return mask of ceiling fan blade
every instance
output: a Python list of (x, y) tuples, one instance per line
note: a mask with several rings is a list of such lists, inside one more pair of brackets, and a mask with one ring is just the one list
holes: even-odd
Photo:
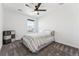
[(39, 8), (41, 4), (42, 3), (38, 3), (38, 6), (37, 7)]
[(40, 8), (41, 3), (38, 3), (38, 5), (34, 7), (36, 8), (35, 11), (38, 10), (39, 6)]
[(39, 9), (36, 11), (46, 11), (46, 9)]
[(30, 7), (28, 4), (25, 4), (25, 6)]

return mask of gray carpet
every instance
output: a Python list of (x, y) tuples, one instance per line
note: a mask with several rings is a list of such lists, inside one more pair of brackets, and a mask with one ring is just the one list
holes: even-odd
[(23, 45), (21, 40), (18, 40), (14, 42), (6, 45), (3, 45), (1, 51), (0, 52), (0, 56), (79, 56), (79, 49), (65, 45), (60, 43), (54, 42), (52, 43), (48, 46), (40, 50), (40, 51), (36, 53), (32, 53), (28, 50), (30, 49), (28, 49)]

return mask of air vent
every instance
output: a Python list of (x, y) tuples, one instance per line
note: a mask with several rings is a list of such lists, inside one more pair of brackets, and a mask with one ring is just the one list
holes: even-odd
[(18, 11), (22, 11), (22, 9), (17, 9)]
[(59, 5), (64, 5), (64, 3), (59, 3)]

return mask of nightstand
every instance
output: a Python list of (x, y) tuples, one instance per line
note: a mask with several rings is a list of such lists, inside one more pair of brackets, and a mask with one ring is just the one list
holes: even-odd
[(8, 31), (3, 31), (3, 44), (7, 44), (13, 42), (15, 39), (15, 31), (13, 30), (6, 30)]

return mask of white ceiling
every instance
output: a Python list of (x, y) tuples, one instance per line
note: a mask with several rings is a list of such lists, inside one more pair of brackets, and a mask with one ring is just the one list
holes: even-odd
[[(32, 17), (40, 17), (45, 15), (49, 13), (50, 12), (51, 12), (56, 9), (64, 5), (65, 4), (52, 3), (42, 3), (42, 6), (41, 4), (40, 9), (47, 9), (47, 11), (43, 11), (45, 12), (41, 11), (39, 12), (39, 16), (34, 12), (34, 8), (36, 7), (33, 7), (37, 4), (29, 3), (5, 3), (3, 4), (4, 8), (5, 8), (16, 11), (23, 14), (28, 15)], [(24, 5), (27, 4), (31, 6), (32, 7), (28, 7)], [(18, 9), (21, 9), (21, 11), (18, 11)]]

